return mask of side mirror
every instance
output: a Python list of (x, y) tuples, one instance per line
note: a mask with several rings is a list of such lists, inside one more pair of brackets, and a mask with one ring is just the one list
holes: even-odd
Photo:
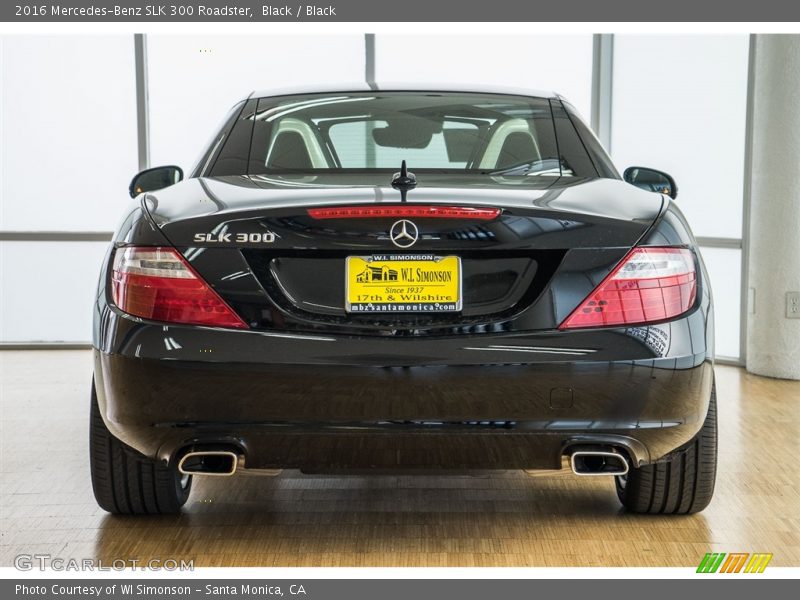
[(129, 187), (129, 193), (131, 197), (135, 197), (141, 193), (159, 190), (177, 183), (183, 179), (183, 170), (177, 166), (171, 165), (151, 168), (139, 172), (132, 180)]
[(635, 186), (648, 191), (665, 194), (674, 199), (677, 197), (678, 189), (674, 179), (667, 173), (654, 169), (634, 166), (628, 168), (624, 171), (623, 178), (625, 181)]

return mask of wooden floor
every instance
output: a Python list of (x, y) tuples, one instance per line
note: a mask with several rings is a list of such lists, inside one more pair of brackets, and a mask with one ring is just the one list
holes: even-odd
[(183, 514), (175, 517), (112, 517), (94, 504), (88, 473), (88, 397), (91, 367), (89, 351), (0, 352), (1, 425), (0, 500), (0, 566), (10, 566), (17, 554), (47, 553), (62, 558), (138, 559), (165, 558), (193, 559), (198, 566), (695, 566), (707, 551), (775, 553), (771, 565), (800, 566), (800, 483), (797, 476), (800, 453), (800, 383), (759, 378), (732, 367), (717, 367), (718, 400), (720, 419), (720, 471), (714, 501), (704, 513), (686, 518), (631, 516), (620, 509), (610, 478), (578, 478), (570, 474), (530, 477), (516, 471), (483, 476), (412, 477), (408, 476), (337, 477), (305, 476), (290, 470), (275, 478), (244, 475), (198, 480)]

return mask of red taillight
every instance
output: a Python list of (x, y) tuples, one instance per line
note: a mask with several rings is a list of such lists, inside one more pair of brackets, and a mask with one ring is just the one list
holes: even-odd
[(635, 248), (601, 283), (560, 325), (559, 329), (641, 324), (669, 319), (687, 311), (694, 305), (696, 294), (696, 276), (694, 256), (690, 250), (678, 248)]
[(126, 313), (146, 319), (168, 322), (232, 328), (247, 328), (247, 326), (206, 282), (199, 277), (180, 254), (172, 248), (146, 247), (120, 248), (115, 254), (112, 278), (112, 291), (115, 304)]
[(308, 209), (309, 216), (316, 219), (380, 218), (450, 218), (457, 219), (490, 220), (497, 218), (501, 211), (497, 208), (424, 205), (405, 205), (385, 206), (365, 205), (363, 206), (340, 206)]

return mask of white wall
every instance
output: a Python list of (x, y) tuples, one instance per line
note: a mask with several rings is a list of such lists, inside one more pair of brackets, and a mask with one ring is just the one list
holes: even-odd
[(756, 35), (753, 93), (753, 157), (749, 285), (754, 291), (753, 311), (748, 320), (747, 369), (761, 375), (800, 380), (800, 318), (788, 318), (787, 293), (800, 291), (800, 183), (797, 176), (800, 147), (800, 115), (797, 104), (800, 97), (800, 35)]

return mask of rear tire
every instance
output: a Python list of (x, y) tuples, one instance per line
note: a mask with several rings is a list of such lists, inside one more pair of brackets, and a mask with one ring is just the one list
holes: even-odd
[(93, 490), (97, 502), (102, 509), (114, 514), (171, 514), (178, 513), (187, 500), (191, 489), (191, 476), (182, 476), (176, 469), (167, 467), (160, 462), (146, 457), (113, 436), (106, 426), (100, 413), (95, 386), (93, 381), (91, 395), (90, 440), (90, 465)]
[(687, 447), (667, 461), (632, 469), (624, 476), (616, 477), (616, 487), (618, 496), (623, 505), (631, 512), (646, 514), (691, 514), (701, 511), (708, 506), (712, 498), (715, 484), (717, 461), (717, 425), (715, 384), (712, 384), (712, 391), (707, 415), (702, 428)]

